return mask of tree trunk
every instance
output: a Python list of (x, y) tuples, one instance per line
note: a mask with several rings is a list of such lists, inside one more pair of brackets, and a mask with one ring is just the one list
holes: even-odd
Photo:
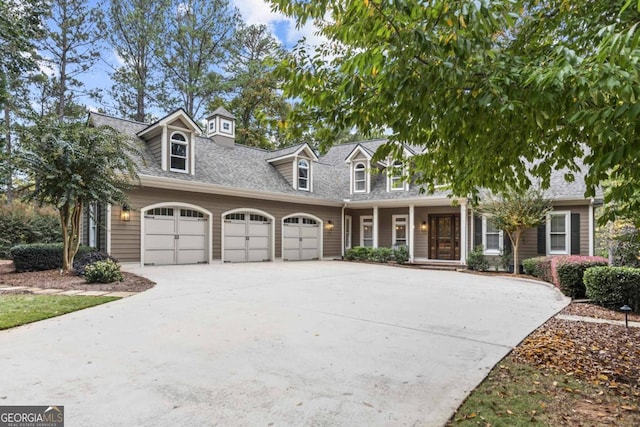
[(516, 230), (513, 237), (509, 236), (511, 240), (512, 244), (513, 255), (514, 271), (514, 275), (519, 275), (519, 243), (521, 232), (520, 230)]
[(63, 247), (62, 260), (62, 269), (64, 273), (70, 271), (67, 254), (68, 254), (69, 242), (69, 225), (70, 207), (68, 202), (59, 208), (60, 219), (62, 232)]
[(14, 197), (13, 190), (13, 169), (12, 146), (11, 123), (11, 112), (10, 107), (8, 102), (5, 102), (4, 107), (4, 118), (6, 131), (5, 136), (6, 145), (7, 163), (7, 173), (6, 190), (7, 204), (12, 205)]

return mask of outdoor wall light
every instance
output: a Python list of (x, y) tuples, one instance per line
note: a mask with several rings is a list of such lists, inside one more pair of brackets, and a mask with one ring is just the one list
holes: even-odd
[(426, 232), (427, 230), (427, 225), (426, 221), (423, 221), (420, 226), (420, 230), (423, 232)]
[(333, 230), (334, 226), (331, 220), (328, 220), (326, 226), (327, 231), (331, 231)]
[(130, 207), (127, 205), (123, 205), (122, 208), (120, 217), (122, 222), (123, 221), (126, 222), (130, 221)]

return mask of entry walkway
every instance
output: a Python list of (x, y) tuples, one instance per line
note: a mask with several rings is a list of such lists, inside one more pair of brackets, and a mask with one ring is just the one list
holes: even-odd
[(51, 288), (42, 289), (42, 288), (22, 286), (6, 286), (4, 287), (0, 287), (0, 295), (4, 292), (11, 293), (23, 291), (37, 295), (66, 295), (70, 296), (74, 295), (81, 296), (103, 296), (125, 298), (137, 294), (137, 292), (120, 292), (98, 291), (74, 290), (67, 290)]

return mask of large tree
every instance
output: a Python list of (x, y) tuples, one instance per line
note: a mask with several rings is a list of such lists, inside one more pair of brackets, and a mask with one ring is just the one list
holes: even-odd
[(46, 37), (42, 40), (40, 48), (43, 60), (54, 73), (51, 81), (43, 80), (39, 83), (49, 86), (55, 102), (55, 112), (50, 113), (60, 120), (83, 118), (86, 109), (81, 104), (80, 98), (88, 96), (95, 97), (98, 93), (94, 90), (88, 90), (82, 78), (95, 64), (100, 58), (100, 52), (99, 43), (103, 36), (100, 32), (100, 10), (96, 7), (90, 7), (84, 0), (51, 0), (50, 8), (46, 30)]
[[(454, 194), (464, 196), (475, 193), (481, 186), (498, 191), (531, 186), (531, 177), (541, 178), (543, 186), (549, 186), (551, 170), (564, 169), (569, 180), (582, 171), (580, 159), (584, 159), (588, 196), (594, 196), (597, 185), (609, 177), (615, 185), (606, 197), (621, 200), (639, 192), (640, 168), (636, 167), (640, 145), (637, 122), (640, 115), (639, 33), (635, 29), (640, 15), (634, 7), (620, 11), (625, 1), (597, 0), (509, 0), (453, 1), (443, 0), (390, 2), (378, 0), (352, 1), (327, 0), (315, 2), (284, 0), (271, 0), (279, 11), (296, 18), (299, 26), (313, 19), (327, 42), (314, 49), (299, 45), (283, 69), (288, 94), (302, 100), (309, 116), (335, 130), (356, 128), (367, 131), (372, 125), (391, 127), (390, 143), (380, 149), (377, 156), (400, 155), (394, 140), (427, 146), (424, 154), (414, 157), (418, 180), (431, 190), (436, 182), (449, 182)], [(630, 209), (640, 209), (640, 198)]]
[(173, 0), (165, 17), (166, 38), (158, 49), (162, 72), (170, 90), (176, 94), (179, 100), (167, 99), (167, 108), (183, 107), (188, 114), (196, 119), (200, 118), (202, 107), (220, 91), (220, 68), (225, 62), (228, 55), (228, 44), (232, 40), (236, 25), (240, 18), (237, 10), (231, 7), (228, 0)]
[(68, 272), (71, 268), (80, 243), (80, 228), (83, 209), (91, 203), (124, 204), (127, 198), (126, 193), (136, 176), (137, 169), (131, 155), (137, 151), (130, 141), (120, 133), (109, 127), (92, 128), (82, 123), (70, 123), (52, 120), (38, 123), (23, 137), (30, 150), (21, 152), (19, 158), (21, 167), (31, 178), (34, 183), (28, 194), (30, 199), (41, 204), (48, 204), (56, 208), (59, 214), (63, 241), (63, 270)]
[[(228, 109), (236, 116), (236, 139), (240, 144), (269, 148), (273, 148), (277, 145), (275, 140), (278, 132), (278, 122), (284, 120), (289, 109), (289, 105), (280, 90), (281, 83), (273, 72), (276, 65), (283, 59), (285, 52), (282, 46), (270, 33), (266, 25), (241, 25), (229, 47), (229, 58), (224, 68), (227, 78), (226, 85), (230, 93), (230, 98), (227, 104)], [(211, 110), (217, 105), (210, 105)]]
[(116, 68), (112, 74), (113, 85), (111, 93), (116, 105), (116, 109), (125, 117), (142, 122), (146, 120), (149, 106), (154, 106), (158, 90), (162, 88), (157, 74), (158, 62), (155, 54), (165, 37), (164, 33), (165, 27), (163, 20), (169, 8), (169, 0), (155, 1), (153, 7), (149, 7), (149, 2), (145, 0), (112, 0), (107, 7), (106, 19), (110, 30), (107, 34), (111, 47), (123, 62), (122, 66)]
[(37, 66), (36, 42), (42, 36), (42, 19), (45, 12), (45, 1), (35, 0), (25, 1), (9, 0), (0, 3), (0, 59), (0, 108), (1, 112), (0, 121), (0, 137), (2, 141), (0, 153), (0, 159), (5, 166), (2, 170), (2, 186), (9, 203), (13, 202), (13, 157), (15, 122), (15, 117), (20, 114), (23, 109), (28, 108), (27, 83), (27, 77)]

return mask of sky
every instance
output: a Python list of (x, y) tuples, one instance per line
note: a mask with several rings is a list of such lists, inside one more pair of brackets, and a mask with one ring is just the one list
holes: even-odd
[[(229, 0), (231, 5), (235, 6), (239, 11), (246, 25), (263, 24), (267, 26), (272, 34), (287, 48), (292, 48), (298, 40), (304, 37), (309, 45), (316, 45), (322, 40), (315, 34), (316, 29), (310, 22), (299, 30), (292, 19), (271, 11), (271, 6), (267, 0)], [(82, 78), (87, 88), (92, 89), (96, 88), (103, 89), (103, 94), (107, 97), (106, 91), (111, 85), (109, 75), (114, 67), (121, 65), (121, 61), (114, 52), (104, 51), (103, 60), (97, 64)], [(83, 103), (87, 104), (90, 109), (95, 110), (99, 108), (108, 106), (108, 101), (98, 104), (88, 99), (82, 99)], [(91, 5), (95, 4), (95, 0), (91, 0)]]

